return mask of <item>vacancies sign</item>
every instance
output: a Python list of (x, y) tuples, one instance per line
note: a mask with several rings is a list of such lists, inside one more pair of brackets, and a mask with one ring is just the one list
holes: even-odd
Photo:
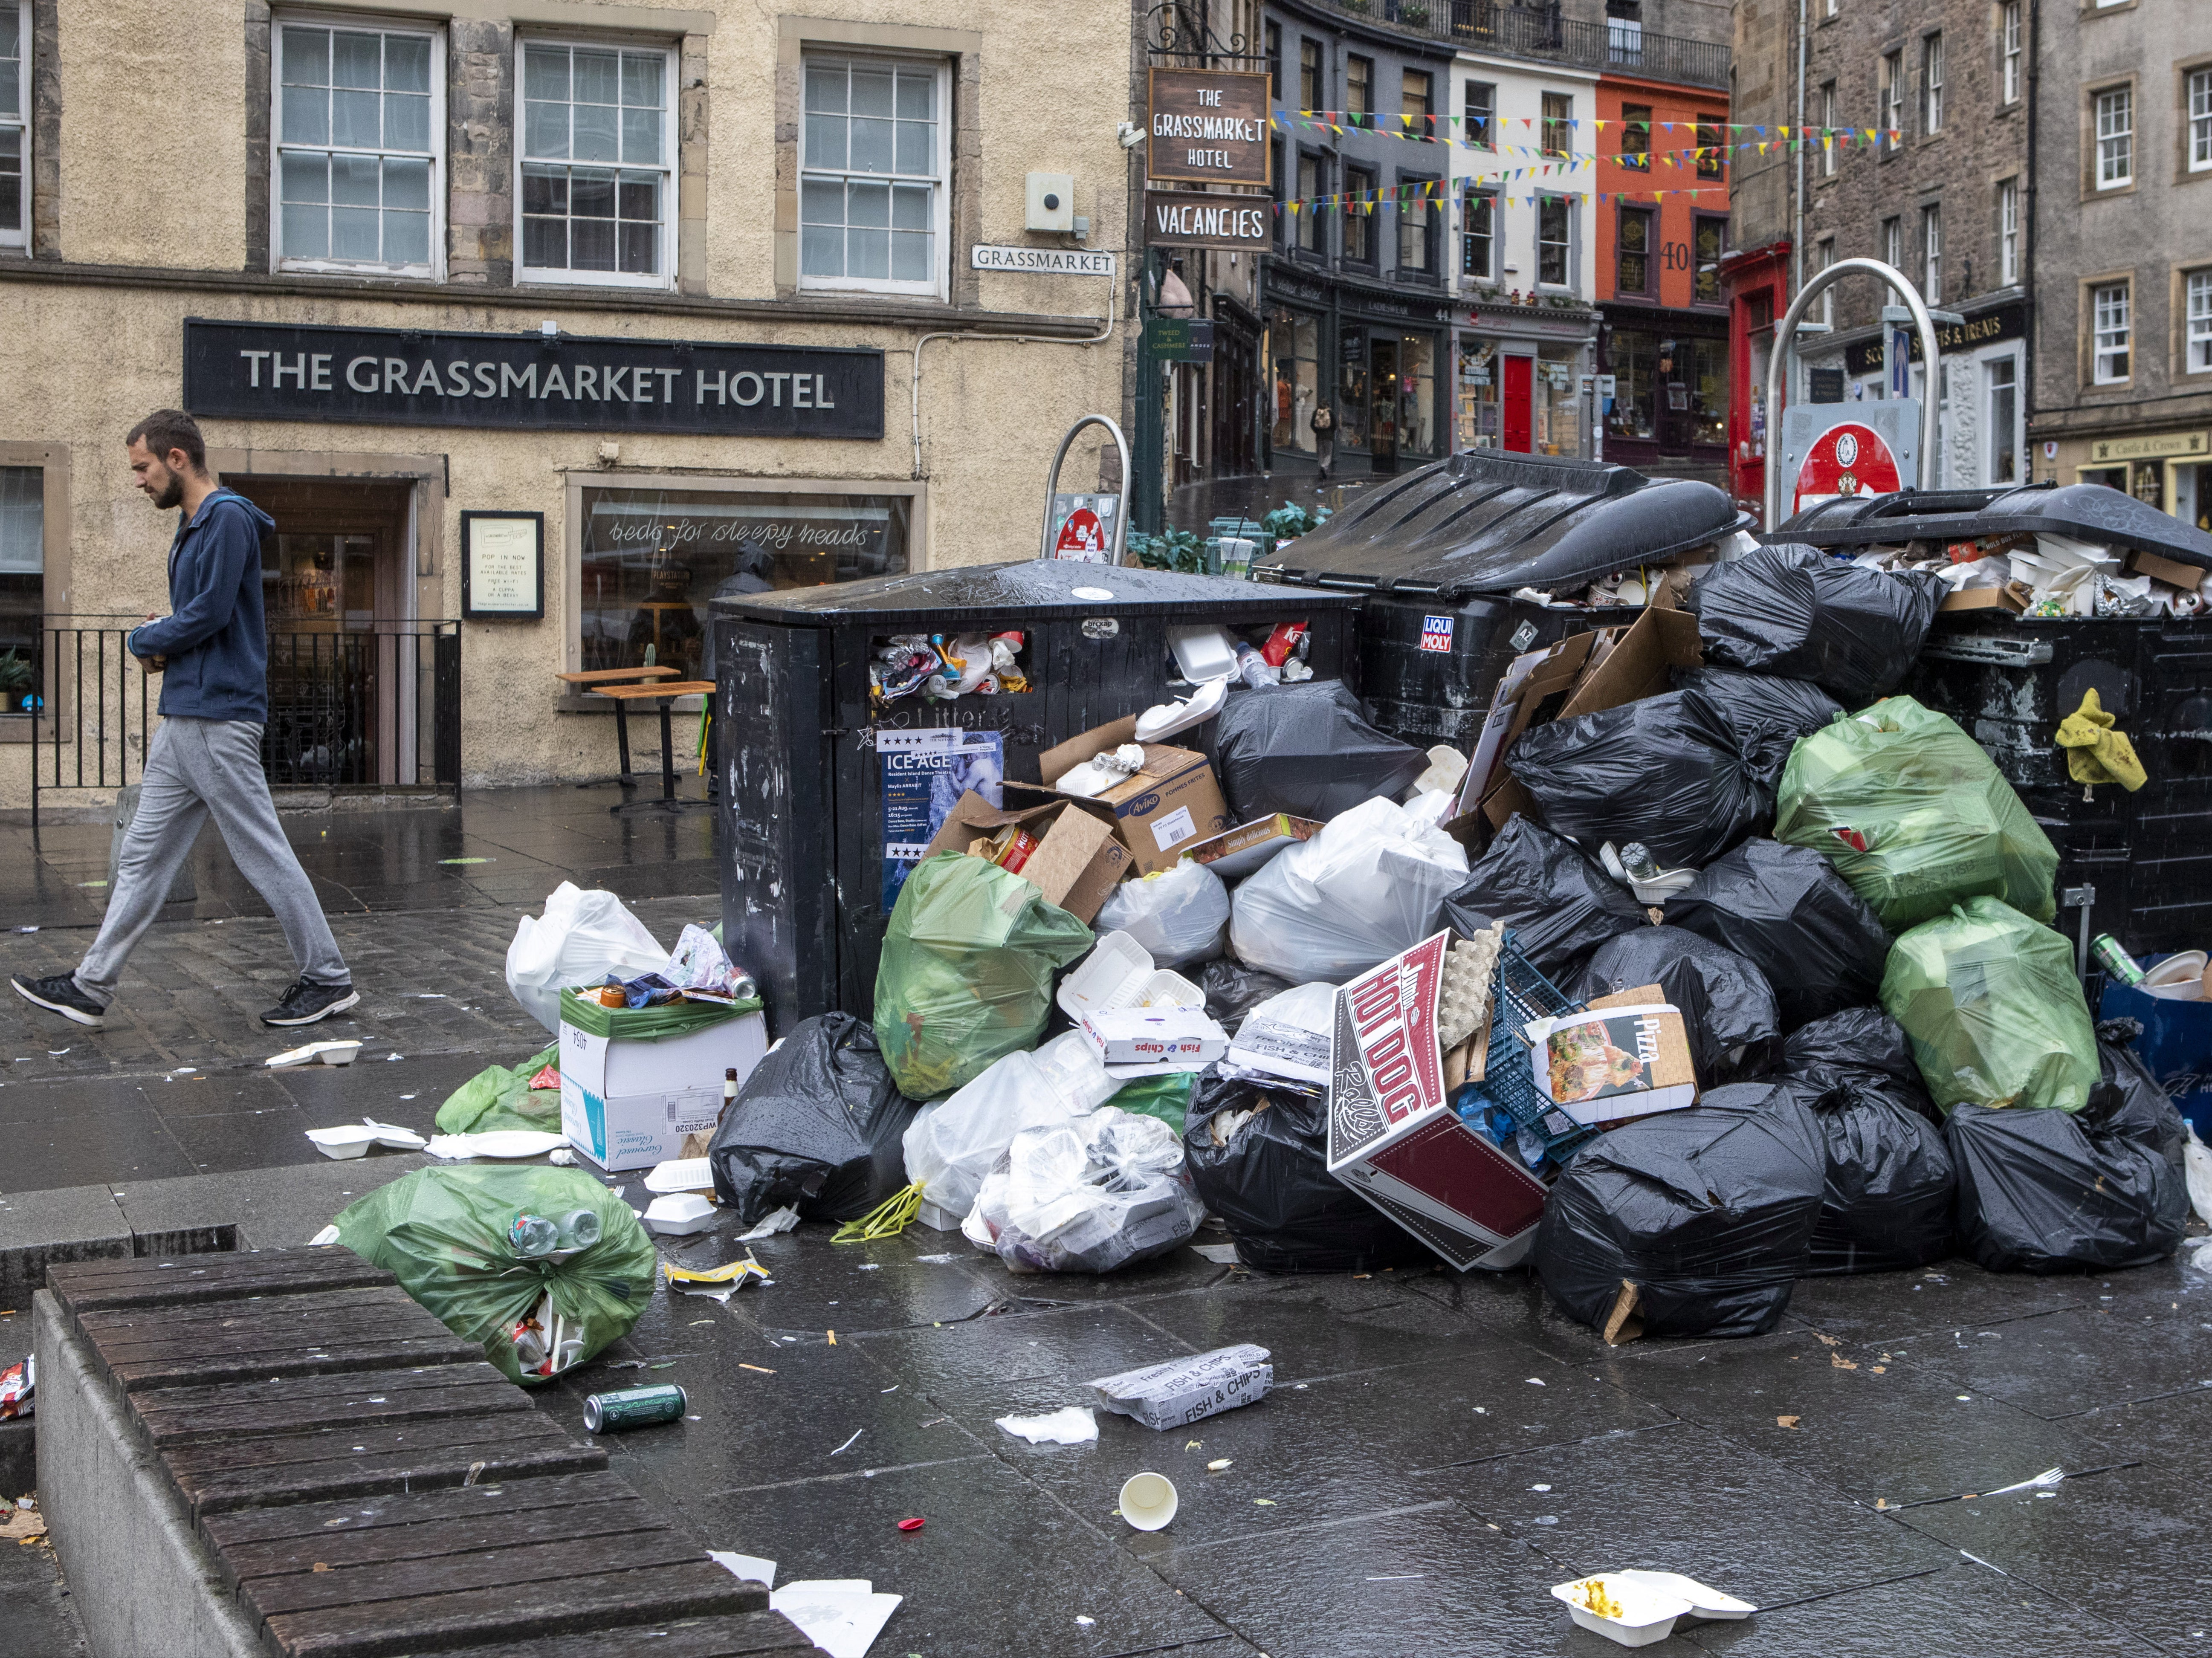
[(269, 325), (186, 318), (184, 326), (184, 403), (188, 412), (204, 416), (356, 423), (876, 440), (884, 434), (884, 361), (881, 350), (635, 340), (621, 338)]

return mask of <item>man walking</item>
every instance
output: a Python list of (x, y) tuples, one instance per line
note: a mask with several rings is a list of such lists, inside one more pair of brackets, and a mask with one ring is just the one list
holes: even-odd
[(356, 1005), (359, 999), (312, 887), (281, 829), (259, 757), (267, 711), (267, 648), (259, 543), (274, 519), (207, 474), (203, 435), (189, 415), (165, 409), (145, 418), (127, 436), (130, 466), (156, 509), (184, 511), (168, 560), (172, 614), (132, 630), (127, 647), (164, 677), (158, 708), (163, 720), (149, 746), (137, 810), (128, 829), (100, 931), (75, 973), (10, 982), (24, 999), (82, 1025), (100, 1028), (125, 962), (157, 914), (204, 821), (211, 815), (236, 865), (278, 918), (300, 976), (261, 1019), (272, 1026), (303, 1025)]

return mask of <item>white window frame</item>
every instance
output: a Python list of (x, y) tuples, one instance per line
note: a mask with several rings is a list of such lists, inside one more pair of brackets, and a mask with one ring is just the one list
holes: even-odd
[[(1984, 446), (1983, 487), (2001, 487), (2004, 482), (1996, 477), (1995, 443), (2000, 437), (2013, 461), (2014, 477), (2009, 482), (2014, 485), (2026, 481), (2020, 437), (2021, 396), (2021, 357), (2015, 353), (2002, 353), (1984, 360), (1982, 366), (1983, 426), (1992, 441)], [(2011, 393), (2012, 417), (2001, 434), (1997, 430), (1996, 406), (2000, 391)], [(2000, 370), (2009, 373), (2011, 380), (2001, 386), (1996, 378)]]
[[(1814, 274), (1826, 270), (1836, 261), (1837, 238), (1832, 234), (1818, 240), (1814, 250)], [(1832, 328), (1834, 321), (1834, 302), (1835, 285), (1832, 284), (1821, 291), (1820, 322)]]
[(1939, 31), (1922, 37), (1922, 69), (1923, 81), (1922, 114), (1923, 136), (1934, 136), (1942, 131), (1944, 112), (1944, 35)]
[[(2097, 386), (2118, 386), (2129, 384), (2133, 378), (2131, 282), (2124, 281), (2091, 284), (2087, 293), (2091, 309), (2091, 383)], [(2124, 355), (2129, 359), (2127, 374), (2109, 374), (2106, 367), (2110, 358)], [(2108, 312), (2106, 305), (2107, 297), (2118, 295), (2118, 305)]]
[[(1498, 142), (1498, 87), (1495, 82), (1471, 78), (1462, 84), (1462, 143), (1464, 148), (1495, 151)], [(1468, 112), (1474, 106), (1474, 94), (1478, 87), (1487, 94), (1486, 112), (1483, 118), (1480, 141), (1474, 137), (1474, 120)]]
[[(513, 49), (513, 169), (512, 173), (514, 278), (518, 286), (601, 286), (656, 291), (673, 291), (677, 280), (679, 169), (678, 105), (680, 93), (679, 47), (664, 38), (627, 39), (532, 30), (515, 33)], [(664, 53), (663, 161), (656, 167), (618, 161), (609, 164), (526, 157), (526, 52), (532, 46)], [(548, 166), (604, 167), (616, 172), (659, 171), (663, 176), (661, 223), (654, 274), (530, 267), (525, 264), (526, 228), (524, 173), (533, 161)]]
[(2022, 0), (2003, 0), (2001, 8), (2000, 37), (2001, 71), (2000, 79), (2001, 103), (2008, 105), (2020, 100), (2022, 89), (2022, 58), (2023, 32)]
[(2001, 286), (2014, 286), (2021, 281), (2020, 256), (2020, 184), (2016, 177), (1999, 181), (1997, 206), (2000, 279)]
[(18, 0), (18, 106), (13, 111), (0, 111), (0, 130), (11, 130), (18, 133), (19, 190), (21, 224), (15, 228), (0, 226), (0, 248), (27, 248), (33, 216), (33, 137), (30, 117), (33, 46), (31, 0)]
[(1832, 81), (1824, 83), (1821, 90), (1823, 139), (1820, 167), (1822, 177), (1835, 177), (1839, 170), (1839, 147), (1833, 136), (1838, 126), (1838, 90), (1837, 83)]
[[(446, 32), (442, 25), (383, 14), (369, 15), (310, 9), (285, 9), (272, 15), (270, 89), (269, 177), (270, 270), (288, 273), (414, 276), (442, 282), (446, 276), (448, 179)], [(384, 263), (288, 257), (283, 251), (283, 155), (288, 147), (283, 139), (283, 31), (289, 25), (422, 37), (430, 41), (429, 173), (428, 258), (425, 264), (400, 265)], [(302, 144), (295, 148), (328, 154), (339, 153), (339, 146)]]
[[(2135, 135), (2132, 83), (2094, 91), (2091, 95), (2094, 150), (2094, 187), (2099, 191), (2130, 188), (2134, 183)], [(2115, 100), (2115, 108), (2124, 116), (2125, 125), (2114, 125), (2109, 132), (2106, 127), (2106, 106), (2108, 100)], [(2108, 171), (2108, 159), (2124, 170)]]
[[(1498, 278), (1499, 262), (1499, 246), (1503, 232), (1499, 196), (1492, 190), (1469, 183), (1462, 188), (1462, 227), (1460, 235), (1460, 275), (1462, 280), (1483, 283), (1494, 282)], [(1487, 255), (1484, 269), (1474, 272), (1466, 269), (1468, 245), (1474, 234), (1469, 226), (1470, 204), (1478, 199), (1486, 203), (1488, 228), (1485, 234)]]
[[(1540, 290), (1572, 294), (1578, 290), (1577, 277), (1580, 252), (1580, 241), (1577, 197), (1562, 192), (1545, 191), (1536, 200), (1534, 223), (1534, 287)], [(1556, 200), (1563, 205), (1565, 214), (1566, 238), (1564, 244), (1547, 244), (1565, 246), (1567, 278), (1563, 284), (1542, 281), (1543, 257), (1547, 243), (1542, 240), (1543, 209), (1547, 200)]]
[(1881, 230), (1883, 240), (1882, 262), (1902, 273), (1901, 261), (1903, 257), (1902, 222), (1901, 216), (1893, 216), (1881, 221)]
[[(801, 53), (798, 152), (798, 181), (801, 217), (799, 283), (801, 290), (886, 293), (948, 298), (951, 258), (950, 209), (952, 189), (951, 60), (940, 56), (902, 53), (871, 49), (825, 46)], [(932, 223), (936, 253), (934, 277), (921, 282), (885, 278), (811, 276), (805, 274), (803, 205), (806, 177), (805, 80), (808, 62), (832, 59), (848, 63), (886, 64), (906, 67), (928, 67), (933, 71), (938, 149), (933, 181)], [(824, 169), (824, 175), (881, 177), (888, 181), (920, 176), (908, 174), (855, 175), (846, 170)]]
[(1877, 108), (1880, 112), (1884, 136), (1881, 146), (1881, 154), (1893, 154), (1903, 145), (1903, 108), (1905, 72), (1905, 53), (1901, 47), (1880, 58)]
[(2212, 170), (2212, 65), (2190, 70), (2185, 81), (2185, 104), (2187, 129), (2186, 170), (2192, 173)]
[(1924, 203), (1920, 210), (1923, 270), (1921, 282), (1923, 301), (1931, 307), (1940, 307), (1942, 301), (1942, 223), (1941, 203)]
[(2184, 324), (2183, 373), (2190, 374), (2212, 373), (2212, 267), (2184, 272), (2182, 282)]

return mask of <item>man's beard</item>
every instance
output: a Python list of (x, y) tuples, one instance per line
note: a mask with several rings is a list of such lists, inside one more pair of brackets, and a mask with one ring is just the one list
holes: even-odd
[(180, 479), (175, 473), (169, 473), (167, 483), (152, 498), (157, 509), (167, 510), (179, 507), (182, 502), (184, 493)]

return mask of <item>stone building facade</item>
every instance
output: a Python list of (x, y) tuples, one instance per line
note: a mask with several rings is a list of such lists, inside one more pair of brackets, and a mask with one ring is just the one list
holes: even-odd
[[(17, 106), (0, 111), (0, 173), (13, 145), (21, 182), (0, 179), (0, 648), (40, 664), (0, 716), (0, 810), (25, 804), (34, 736), (60, 774), (138, 758), (80, 744), (69, 721), (94, 693), (58, 682), (52, 629), (69, 618), (96, 636), (166, 606), (164, 554), (175, 525), (134, 495), (122, 437), (139, 416), (165, 404), (200, 411), (216, 467), (278, 519), (263, 568), (272, 632), (300, 641), (301, 661), (352, 660), (355, 714), (302, 715), (288, 739), (302, 774), (404, 786), (428, 778), (428, 708), (458, 701), (458, 749), (439, 762), (469, 784), (605, 775), (615, 755), (607, 702), (566, 689), (556, 672), (656, 661), (698, 673), (707, 597), (735, 576), (772, 586), (1033, 554), (1039, 537), (1039, 482), (1060, 435), (1079, 415), (1124, 410), (1127, 294), (1097, 276), (979, 265), (977, 246), (1121, 254), (1127, 282), (1129, 161), (1115, 134), (1130, 113), (1133, 6), (1115, 0), (1040, 7), (1002, 0), (819, 0), (796, 12), (727, 0), (370, 0), (345, 12), (198, 1), (151, 11), (76, 0), (0, 0), (12, 10)], [(1073, 179), (1070, 221), (1032, 229), (1031, 173)], [(459, 637), (410, 667), (386, 641)], [(542, 537), (537, 604), (514, 584)], [(473, 567), (464, 554), (480, 542), (523, 565)]]

